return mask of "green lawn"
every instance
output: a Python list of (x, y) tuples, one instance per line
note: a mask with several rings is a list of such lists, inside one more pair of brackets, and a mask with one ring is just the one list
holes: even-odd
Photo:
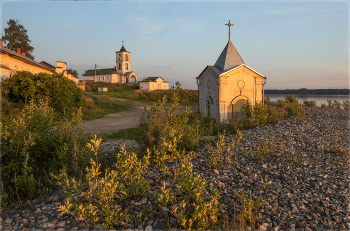
[(135, 91), (133, 90), (119, 90), (121, 91), (117, 90), (119, 91), (112, 91), (102, 92), (90, 91), (86, 91), (86, 92), (97, 96), (104, 95), (115, 98), (127, 98), (127, 96), (134, 94)]

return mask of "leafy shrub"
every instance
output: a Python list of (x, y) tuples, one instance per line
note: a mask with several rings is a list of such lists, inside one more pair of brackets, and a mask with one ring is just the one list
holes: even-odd
[(344, 110), (345, 110), (349, 111), (350, 109), (350, 100), (344, 100), (342, 105)]
[[(17, 112), (17, 115), (6, 121), (2, 125), (2, 132), (1, 137), (2, 141), (1, 160), (2, 165), (1, 172), (4, 193), (13, 198), (13, 192), (17, 193), (16, 198), (29, 199), (46, 192), (52, 187), (47, 179), (47, 175), (51, 172), (58, 172), (59, 169), (65, 168), (70, 175), (80, 175), (80, 170), (88, 164), (89, 156), (82, 146), (86, 142), (87, 138), (81, 125), (80, 113), (73, 114), (71, 119), (62, 118), (58, 119), (52, 109), (48, 106), (47, 102), (39, 101), (37, 104), (32, 101), (25, 105), (22, 110)], [(2, 203), (7, 203), (3, 200)]]
[(253, 106), (248, 102), (242, 107), (245, 111), (248, 118), (250, 118), (249, 122), (245, 124), (245, 127), (248, 128), (261, 125), (262, 124), (268, 123), (275, 122), (280, 119), (286, 117), (287, 113), (284, 107), (288, 105), (284, 103), (282, 104), (278, 104), (285, 106), (282, 108), (274, 106), (265, 106), (260, 103), (261, 104), (256, 104)]
[(311, 101), (313, 100), (307, 101), (309, 100), (304, 100), (303, 102), (303, 106), (309, 107), (313, 108), (316, 107), (316, 101)]
[(185, 156), (182, 160), (182, 166), (179, 170), (179, 178), (177, 181), (181, 187), (180, 189), (182, 194), (185, 196), (181, 203), (181, 206), (174, 208), (172, 212), (177, 218), (180, 224), (186, 229), (206, 229), (210, 225), (214, 226), (217, 222), (218, 204), (218, 199), (219, 195), (217, 191), (213, 190), (211, 193), (211, 201), (205, 201), (204, 196), (204, 190), (206, 186), (206, 180), (200, 177), (200, 175), (194, 176), (192, 171), (193, 165), (190, 161), (190, 158)]
[(248, 102), (242, 106), (249, 120), (242, 121), (243, 125), (242, 127), (246, 129), (268, 123), (274, 122), (285, 117), (289, 115), (296, 115), (299, 119), (306, 114), (302, 106), (294, 96), (288, 95), (285, 100), (281, 99), (278, 99), (277, 106), (263, 105), (260, 103), (256, 104), (253, 106)]
[(252, 146), (252, 148), (254, 152), (254, 157), (259, 160), (264, 161), (268, 155), (272, 153), (272, 149), (273, 150), (271, 146), (266, 145), (266, 142), (262, 142), (262, 143), (255, 145)]
[(327, 104), (328, 102), (327, 108), (334, 109), (341, 109), (341, 105), (339, 101), (336, 99), (331, 100), (327, 99)]
[(277, 102), (277, 106), (281, 108), (286, 107), (287, 104), (284, 99), (278, 99)]
[(266, 97), (264, 100), (264, 104), (269, 104), (270, 102), (270, 98), (271, 97), (267, 96)]
[(149, 182), (144, 179), (143, 175), (146, 171), (149, 165), (149, 155), (144, 156), (142, 160), (138, 158), (135, 153), (127, 153), (124, 149), (124, 147), (121, 147), (121, 151), (117, 154), (116, 159), (116, 164), (115, 166), (118, 173), (118, 177), (123, 185), (125, 185), (127, 194), (126, 193), (126, 197), (137, 197), (141, 198), (144, 197), (149, 189)]
[[(144, 197), (145, 193), (149, 190), (148, 182), (144, 179), (143, 175), (149, 164), (149, 157), (147, 156), (142, 160), (138, 159), (135, 153), (126, 153), (123, 147), (117, 155), (118, 160), (115, 166), (115, 170), (106, 171), (103, 177), (100, 177), (101, 174), (97, 156), (98, 150), (101, 140), (95, 137), (88, 146), (96, 157), (96, 162), (91, 158), (91, 167), (86, 169), (87, 174), (84, 181), (78, 181), (74, 178), (70, 179), (64, 171), (57, 177), (53, 176), (57, 180), (60, 187), (63, 186), (66, 193), (69, 197), (64, 205), (59, 205), (59, 210), (61, 214), (68, 213), (85, 222), (90, 227), (100, 221), (106, 227), (111, 228), (115, 225), (124, 225), (124, 219), (131, 219), (126, 210), (122, 211), (120, 204), (126, 199), (133, 196)], [(74, 214), (72, 209), (75, 210)]]
[(299, 102), (295, 96), (289, 95), (284, 99), (286, 100), (280, 99), (277, 101), (278, 107), (285, 108), (289, 116), (290, 115), (296, 115), (299, 119), (303, 116), (305, 115), (305, 111), (302, 106)]
[(225, 136), (220, 134), (217, 139), (215, 147), (213, 147), (209, 148), (209, 160), (208, 165), (213, 168), (223, 168), (228, 165), (232, 163), (232, 151), (235, 145), (235, 141), (231, 140), (230, 146), (226, 147), (225, 145), (225, 141), (226, 137)]
[(164, 181), (159, 193), (155, 194), (155, 196), (156, 200), (159, 205), (164, 206), (169, 204), (172, 203), (175, 198), (174, 197), (169, 189), (166, 189), (166, 185), (165, 181)]
[(237, 219), (233, 219), (239, 221), (239, 227), (236, 227), (236, 224), (234, 224), (234, 230), (244, 230), (244, 227), (248, 224), (252, 227), (254, 228), (256, 224), (256, 214), (262, 203), (261, 199), (261, 195), (255, 200), (253, 199), (251, 195), (251, 191), (249, 191), (249, 197), (246, 197), (243, 192), (239, 192), (235, 189), (234, 193), (238, 198), (241, 205), (240, 208), (241, 208), (239, 213)]
[(291, 95), (287, 95), (285, 99), (286, 102), (289, 103), (294, 104), (298, 104), (299, 102), (295, 96)]
[(12, 77), (4, 80), (1, 86), (3, 96), (10, 102), (22, 104), (28, 101), (44, 99), (48, 101), (48, 105), (54, 109), (58, 113), (62, 115), (70, 115), (78, 112), (79, 108), (83, 106), (82, 90), (72, 81), (62, 75), (54, 74), (50, 75), (45, 73), (33, 74), (26, 71), (20, 71)]
[(167, 153), (175, 153), (174, 146), (178, 150), (191, 150), (196, 144), (196, 138), (198, 137), (193, 127), (188, 123), (192, 112), (185, 110), (179, 111), (178, 95), (180, 90), (179, 85), (173, 91), (174, 96), (173, 97), (174, 101), (170, 107), (165, 106), (167, 96), (163, 96), (163, 100), (157, 103), (148, 110), (143, 110), (143, 116), (141, 117), (139, 126), (141, 135), (141, 143), (144, 149), (150, 149), (151, 153), (151, 159), (154, 160), (155, 154), (160, 155), (167, 155)]
[(276, 122), (281, 119), (287, 116), (288, 114), (287, 110), (285, 108), (281, 108), (274, 106), (270, 106), (272, 107), (267, 107), (268, 118), (268, 122)]
[(99, 108), (94, 99), (90, 97), (88, 97), (84, 95), (83, 97), (85, 102), (84, 105), (83, 109), (82, 107), (82, 112), (83, 114), (87, 114), (91, 112), (91, 111), (95, 111), (99, 109)]

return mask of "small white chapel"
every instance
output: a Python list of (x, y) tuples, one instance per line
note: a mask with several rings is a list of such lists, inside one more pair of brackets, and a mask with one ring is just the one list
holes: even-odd
[(253, 106), (257, 103), (263, 103), (264, 93), (264, 87), (267, 78), (258, 72), (246, 65), (234, 46), (230, 39), (230, 27), (234, 25), (229, 22), (230, 23), (226, 24), (229, 28), (229, 39), (225, 47), (214, 65), (207, 65), (197, 78), (196, 76), (198, 88), (198, 106), (199, 112), (215, 119), (221, 122), (226, 122), (231, 120), (235, 120), (240, 117), (244, 117), (244, 112), (242, 107), (247, 101)]

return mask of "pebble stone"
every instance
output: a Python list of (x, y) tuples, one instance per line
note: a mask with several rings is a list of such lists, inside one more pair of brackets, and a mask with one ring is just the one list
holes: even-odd
[[(219, 214), (231, 215), (240, 208), (241, 202), (235, 192), (243, 193), (246, 197), (250, 196), (255, 200), (261, 197), (262, 203), (257, 212), (258, 219), (256, 227), (248, 227), (247, 230), (349, 230), (350, 226), (350, 213), (349, 192), (350, 188), (349, 171), (349, 112), (342, 110), (313, 108), (307, 108), (305, 117), (300, 120), (295, 117), (286, 118), (274, 123), (243, 131), (240, 142), (235, 135), (226, 137), (225, 145), (229, 145), (231, 139), (237, 141), (231, 153), (232, 163), (217, 169), (213, 169), (207, 164), (211, 154), (208, 147), (202, 147), (196, 150), (196, 158), (192, 159), (194, 173), (199, 174), (206, 179), (207, 185), (204, 192), (210, 198), (209, 192), (211, 188), (217, 188), (220, 193), (219, 202)], [(22, 206), (15, 206), (1, 212), (0, 230), (57, 230), (106, 230), (100, 223), (91, 228), (84, 223), (67, 214), (60, 215), (56, 208), (66, 200), (62, 191), (55, 191), (53, 195), (40, 197)], [(170, 212), (172, 207), (160, 207), (155, 204), (155, 196), (165, 180), (168, 189), (178, 189), (179, 185), (175, 181), (174, 174), (165, 179), (159, 174), (156, 166), (149, 166), (147, 178), (151, 185), (146, 198), (130, 200), (124, 205), (130, 214), (134, 215), (135, 219), (128, 221), (127, 226), (116, 227), (116, 230), (168, 230), (170, 224), (172, 228), (181, 228)], [(110, 140), (101, 144), (101, 149), (105, 155), (111, 155), (115, 153), (115, 148), (123, 144), (129, 152), (140, 150), (140, 145), (130, 140)], [(182, 196), (178, 195), (173, 203), (175, 207), (180, 206)], [(169, 170), (175, 169), (175, 165), (169, 164)], [(210, 137), (213, 141), (213, 146), (217, 137)], [(150, 215), (145, 217), (146, 210)]]

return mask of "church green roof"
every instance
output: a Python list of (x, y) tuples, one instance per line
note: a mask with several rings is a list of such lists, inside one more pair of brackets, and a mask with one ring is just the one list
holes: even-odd
[[(96, 75), (102, 75), (117, 74), (117, 72), (115, 68), (109, 68), (105, 69), (100, 69), (96, 70)], [(94, 76), (95, 74), (95, 69), (91, 69), (93, 70), (88, 70), (82, 75), (85, 76)]]
[(242, 64), (244, 64), (244, 62), (239, 54), (230, 40), (229, 40), (227, 44), (219, 57), (214, 65), (216, 67), (222, 70), (222, 71), (226, 71), (236, 66), (238, 66)]

